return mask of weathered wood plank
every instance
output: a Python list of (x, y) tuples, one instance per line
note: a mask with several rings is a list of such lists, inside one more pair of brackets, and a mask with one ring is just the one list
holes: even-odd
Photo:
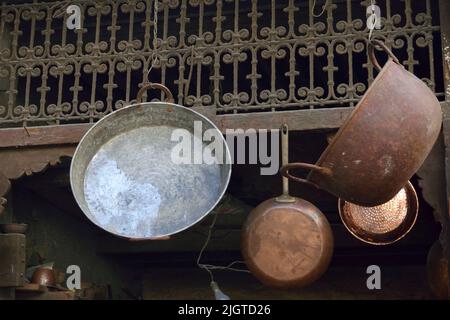
[(339, 128), (352, 112), (353, 108), (335, 108), (331, 109), (322, 109), (304, 110), (277, 112), (251, 113), (245, 114), (222, 115), (216, 117), (216, 124), (223, 133), (227, 129), (245, 129), (249, 128), (262, 129), (278, 129), (283, 124), (287, 124), (291, 131), (302, 131), (324, 129), (334, 129)]
[(18, 128), (0, 129), (0, 148), (36, 146), (47, 145), (70, 144), (77, 144), (86, 132), (92, 125), (90, 124), (70, 124), (66, 125), (62, 125)]
[[(197, 110), (215, 122), (219, 128), (223, 133), (227, 129), (247, 129), (251, 128), (260, 129), (278, 129), (283, 123), (287, 123), (292, 131), (300, 131), (324, 129), (334, 129), (339, 128), (354, 108), (335, 108), (333, 109), (303, 110), (279, 112), (271, 112), (240, 114), (224, 115), (213, 116), (210, 112), (202, 110)], [(70, 125), (47, 126), (19, 128), (0, 129), (0, 148), (24, 147), (50, 145), (77, 144), (92, 125), (93, 124), (68, 124)]]

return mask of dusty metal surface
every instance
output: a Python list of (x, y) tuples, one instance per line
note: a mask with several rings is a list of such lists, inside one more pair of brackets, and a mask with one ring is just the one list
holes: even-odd
[(409, 181), (407, 186), (401, 189), (399, 193), (391, 200), (381, 205), (373, 207), (363, 207), (339, 199), (338, 206), (340, 216), (346, 228), (357, 238), (367, 243), (378, 245), (382, 245), (391, 244), (403, 238), (406, 234), (410, 232), (416, 221), (419, 207), (417, 195), (412, 185)]
[[(351, 115), (343, 125), (315, 165), (299, 163), (290, 164), (282, 169), (284, 175), (303, 183), (308, 183), (321, 188), (349, 202), (364, 206), (373, 206), (382, 204), (392, 199), (418, 170), (433, 147), (442, 127), (442, 113), (440, 104), (430, 89), (419, 79), (390, 58)], [(307, 179), (301, 179), (290, 174), (288, 170), (296, 168), (311, 169)], [(377, 64), (376, 59), (372, 63)]]
[[(0, 59), (0, 88), (5, 98), (0, 107), (0, 122), (12, 126), (31, 124), (57, 124), (69, 122), (94, 122), (116, 109), (132, 103), (137, 85), (144, 82), (153, 56), (157, 56), (159, 61), (150, 74), (152, 81), (167, 84), (174, 93), (177, 103), (187, 106), (204, 106), (222, 113), (229, 113), (355, 106), (373, 79), (373, 66), (366, 65), (365, 42), (368, 36), (366, 25), (366, 9), (371, 1), (351, 0), (336, 0), (327, 3), (324, 15), (318, 19), (309, 14), (314, 0), (260, 1), (187, 0), (177, 1), (159, 1), (158, 50), (152, 47), (154, 27), (152, 9), (154, 0), (72, 0), (70, 3), (81, 7), (83, 29), (75, 32), (64, 27), (67, 16), (53, 17), (61, 1), (30, 1), (24, 4), (6, 0), (0, 7), (0, 41), (2, 45)], [(434, 59), (436, 50), (440, 45), (440, 29), (438, 0), (391, 0), (383, 4), (383, 29), (375, 31), (404, 56), (403, 63), (409, 71), (420, 72), (420, 76), (440, 98), (444, 95), (441, 72), (442, 62)]]
[(164, 103), (145, 103), (122, 109), (103, 119), (90, 129), (80, 143), (72, 160), (71, 173), (71, 185), (76, 199), (82, 210), (93, 223), (114, 234), (130, 238), (153, 238), (165, 236), (186, 229), (209, 213), (219, 201), (227, 187), (231, 172), (230, 155), (225, 141), (221, 135), (220, 145), (223, 149), (223, 154), (215, 153), (216, 163), (180, 164), (173, 161), (172, 154), (175, 147), (181, 141), (172, 139), (173, 130), (183, 128), (189, 133), (191, 160), (203, 152), (211, 152), (210, 142), (206, 142), (194, 134), (194, 120), (202, 123), (202, 135), (208, 129), (218, 130), (209, 120), (186, 108), (174, 104)]

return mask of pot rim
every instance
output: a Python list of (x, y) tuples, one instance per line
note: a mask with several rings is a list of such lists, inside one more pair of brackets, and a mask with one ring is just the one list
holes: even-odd
[[(135, 103), (114, 111), (97, 121), (83, 136), (79, 142), (72, 157), (70, 168), (70, 184), (73, 195), (80, 209), (87, 218), (95, 225), (108, 233), (120, 238), (139, 241), (142, 240), (154, 240), (163, 239), (168, 236), (176, 234), (189, 228), (203, 219), (214, 210), (214, 209), (223, 197), (230, 182), (232, 169), (231, 154), (229, 148), (223, 135), (219, 128), (208, 118), (200, 113), (192, 109), (178, 104), (161, 101), (157, 101), (153, 102), (149, 102)], [(73, 175), (75, 174), (73, 168), (76, 158), (83, 143), (93, 130), (100, 124), (108, 121), (111, 117), (115, 116), (119, 113), (142, 107), (148, 107), (153, 105), (161, 107), (161, 104), (173, 108), (186, 110), (194, 114), (200, 120), (208, 123), (216, 130), (221, 133), (222, 141), (225, 146), (226, 154), (226, 163), (222, 165), (228, 166), (227, 174), (223, 181), (224, 186), (222, 189), (213, 205), (203, 214), (196, 220), (184, 227), (178, 229), (168, 234), (163, 234), (150, 237), (129, 237), (115, 233), (104, 228), (103, 226), (92, 219), (92, 214), (89, 210), (89, 215), (82, 209), (79, 203), (81, 202), (79, 193), (75, 192)]]

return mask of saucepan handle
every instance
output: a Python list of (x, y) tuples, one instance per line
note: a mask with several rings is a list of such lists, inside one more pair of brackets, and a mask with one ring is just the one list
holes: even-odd
[(381, 72), (382, 68), (376, 58), (375, 53), (375, 49), (378, 47), (384, 50), (389, 56), (392, 60), (398, 64), (400, 64), (399, 60), (398, 59), (393, 53), (386, 45), (383, 41), (376, 39), (374, 39), (370, 41), (368, 45), (369, 57), (372, 63), (377, 70)]
[(329, 168), (321, 167), (317, 165), (305, 163), (289, 163), (291, 164), (284, 165), (281, 169), (280, 171), (282, 175), (283, 176), (292, 180), (319, 188), (320, 187), (316, 184), (306, 179), (300, 178), (295, 176), (290, 173), (290, 170), (295, 169), (304, 169), (311, 170), (319, 172), (324, 175), (331, 175), (331, 171)]
[(145, 92), (149, 89), (158, 89), (164, 92), (166, 97), (166, 102), (170, 103), (174, 103), (174, 99), (172, 94), (170, 90), (165, 86), (161, 84), (148, 82), (147, 84), (146, 82), (138, 92), (137, 97), (136, 99), (137, 103), (142, 103), (142, 99), (144, 92)]

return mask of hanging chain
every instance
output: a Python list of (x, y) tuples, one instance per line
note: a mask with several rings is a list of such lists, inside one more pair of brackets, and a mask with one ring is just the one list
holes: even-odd
[(153, 22), (153, 49), (151, 57), (151, 65), (148, 71), (147, 72), (146, 78), (148, 82), (150, 82), (149, 77), (149, 75), (152, 70), (157, 63), (158, 57), (157, 51), (158, 49), (158, 0), (154, 0)]

